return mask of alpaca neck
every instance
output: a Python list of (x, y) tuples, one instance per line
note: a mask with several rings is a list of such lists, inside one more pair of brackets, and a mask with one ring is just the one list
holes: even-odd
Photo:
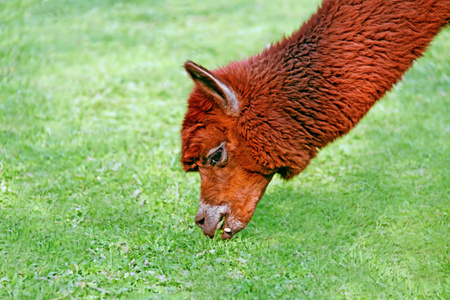
[(306, 114), (312, 110), (318, 110), (312, 114), (318, 115), (318, 120), (329, 124), (328, 130), (324, 130), (325, 136), (316, 138), (316, 147), (321, 147), (353, 128), (374, 104), (379, 99), (396, 83), (413, 63), (424, 51), (434, 37), (450, 19), (450, 1), (434, 0), (415, 1), (393, 0), (339, 0), (329, 1), (325, 0), (321, 7), (301, 29), (288, 38), (262, 53), (253, 62), (257, 64), (261, 61), (271, 61), (275, 72), (267, 71), (270, 80), (270, 72), (275, 73), (283, 79), (275, 78), (283, 91), (289, 94), (289, 100), (297, 102), (296, 108)]
[[(368, 111), (401, 77), (412, 64), (425, 50), (433, 38), (450, 19), (450, 1), (434, 0), (413, 1), (397, 0), (325, 0), (317, 12), (294, 34), (246, 61), (234, 63), (218, 71), (230, 84), (234, 85), (244, 100), (240, 120), (241, 133), (256, 156), (263, 152), (278, 154), (273, 157), (269, 156), (261, 158), (261, 163), (271, 169), (287, 167), (294, 175), (303, 169), (316, 154), (318, 150), (353, 128)], [(265, 137), (265, 150), (252, 140), (256, 137)]]

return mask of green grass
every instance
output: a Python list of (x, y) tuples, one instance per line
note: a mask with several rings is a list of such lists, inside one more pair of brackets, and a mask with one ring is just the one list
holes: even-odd
[(209, 240), (193, 225), (199, 194), (199, 175), (182, 173), (180, 163), (180, 127), (192, 83), (181, 68), (185, 60), (190, 59), (212, 68), (257, 53), (267, 44), (296, 29), (316, 8), (318, 1), (195, 1), (55, 1), (0, 1), (0, 298), (32, 299), (113, 298), (267, 298), (372, 299), (427, 298), (448, 299), (450, 295), (450, 124), (450, 28), (445, 29), (434, 41), (428, 51), (393, 89), (350, 134), (323, 150), (304, 173), (287, 183), (276, 178), (269, 187), (248, 227), (231, 241)]

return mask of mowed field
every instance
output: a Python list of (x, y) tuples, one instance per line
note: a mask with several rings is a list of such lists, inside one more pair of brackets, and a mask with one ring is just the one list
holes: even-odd
[(205, 238), (194, 222), (199, 196), (200, 182), (198, 174), (184, 174), (180, 165), (180, 129), (192, 83), (181, 66), (189, 58), (211, 69), (257, 53), (267, 45), (296, 30), (317, 8), (319, 1), (304, 0), (268, 1), (174, 1), (24, 0), (20, 1), (0, 1), (0, 299), (27, 299), (167, 299), (346, 299), (450, 299), (450, 28), (444, 29), (401, 82), (378, 103), (352, 132), (321, 151), (305, 172), (287, 183), (276, 177), (261, 200), (249, 227), (229, 241)]

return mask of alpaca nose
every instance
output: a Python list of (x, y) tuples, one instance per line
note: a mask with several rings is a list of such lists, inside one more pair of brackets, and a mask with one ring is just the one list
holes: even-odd
[(203, 226), (205, 221), (205, 217), (202, 215), (197, 214), (195, 218), (195, 222), (197, 226), (203, 229)]
[(216, 229), (217, 223), (219, 223), (214, 221), (216, 220), (211, 220), (211, 218), (207, 219), (207, 214), (204, 212), (198, 212), (195, 218), (195, 221), (196, 225), (200, 227), (203, 231), (204, 235), (205, 235), (211, 238), (214, 236)]

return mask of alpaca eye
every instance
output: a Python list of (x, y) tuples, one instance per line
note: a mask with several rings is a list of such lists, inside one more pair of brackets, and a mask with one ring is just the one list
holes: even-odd
[(227, 160), (227, 153), (225, 147), (225, 142), (224, 142), (218, 146), (211, 149), (208, 154), (207, 158), (207, 162), (212, 166), (217, 166), (215, 165), (221, 166), (226, 164)]
[(222, 148), (220, 148), (214, 153), (210, 156), (209, 161), (210, 159), (210, 164), (214, 166), (215, 165), (221, 161), (222, 156), (223, 152)]

